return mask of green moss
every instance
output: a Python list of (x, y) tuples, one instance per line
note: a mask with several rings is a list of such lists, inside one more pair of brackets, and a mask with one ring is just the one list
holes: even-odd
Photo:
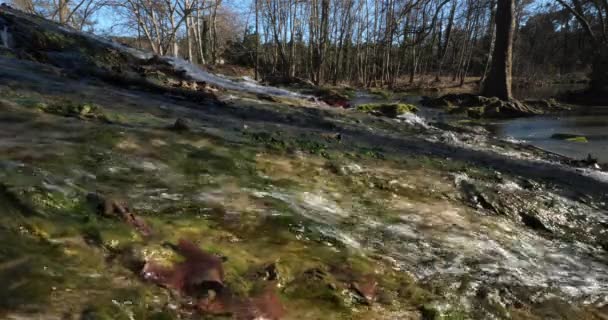
[(348, 304), (347, 297), (343, 296), (340, 290), (338, 281), (329, 273), (324, 270), (315, 268), (306, 271), (291, 282), (284, 288), (284, 293), (289, 297), (293, 299), (304, 299), (312, 302), (316, 304), (322, 304), (332, 309), (343, 310), (348, 310)]
[(272, 132), (256, 132), (252, 133), (244, 133), (245, 135), (250, 137), (255, 143), (263, 144), (267, 148), (274, 151), (285, 152), (291, 153), (297, 151), (301, 151), (315, 155), (320, 155), (326, 158), (330, 158), (331, 156), (327, 142), (326, 144), (327, 139), (322, 140), (309, 137), (303, 135), (297, 138), (284, 136), (278, 132), (270, 133)]
[(61, 51), (67, 49), (74, 48), (78, 48), (78, 43), (75, 39), (75, 37), (68, 37), (61, 33), (48, 30), (49, 29), (36, 29), (30, 28), (32, 32), (31, 39), (33, 48), (41, 50), (52, 51)]
[(571, 142), (586, 143), (588, 142), (588, 139), (584, 136), (574, 134), (562, 133), (556, 133), (551, 136), (551, 139), (562, 140)]
[(357, 110), (379, 116), (384, 116), (394, 118), (401, 114), (417, 112), (417, 107), (413, 105), (409, 104), (399, 103), (381, 103), (379, 104), (364, 104), (357, 106)]
[(586, 137), (582, 136), (578, 137), (575, 137), (566, 139), (566, 141), (572, 142), (583, 143), (588, 143), (588, 139)]
[(485, 115), (486, 111), (486, 107), (482, 107), (475, 107), (467, 108), (466, 111), (467, 116), (471, 118), (478, 119), (482, 118)]
[(40, 103), (36, 104), (35, 107), (40, 110), (47, 113), (63, 116), (70, 117), (74, 117), (82, 119), (93, 119), (107, 121), (108, 119), (104, 114), (103, 109), (99, 106), (93, 104), (85, 103), (76, 103), (70, 100), (66, 100), (64, 101), (54, 102), (50, 104)]
[(376, 95), (380, 96), (385, 99), (390, 99), (393, 95), (394, 93), (391, 91), (381, 88), (371, 88), (369, 91), (370, 94)]

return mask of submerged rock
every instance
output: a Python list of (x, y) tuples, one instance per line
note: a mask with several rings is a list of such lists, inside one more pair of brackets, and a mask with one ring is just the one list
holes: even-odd
[(108, 217), (119, 217), (126, 223), (130, 225), (140, 232), (144, 236), (151, 236), (153, 232), (151, 228), (144, 220), (132, 212), (128, 205), (125, 202), (110, 198), (105, 197), (95, 193), (90, 193), (87, 197), (90, 203), (97, 208), (98, 212)]
[(562, 133), (556, 133), (551, 136), (552, 139), (569, 141), (570, 142), (587, 143), (588, 141), (587, 137), (579, 135), (574, 134)]

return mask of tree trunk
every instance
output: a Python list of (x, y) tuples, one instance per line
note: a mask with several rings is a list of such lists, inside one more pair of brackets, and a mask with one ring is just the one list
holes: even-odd
[(68, 0), (58, 0), (58, 9), (59, 20), (60, 24), (67, 24), (68, 20), (69, 13)]
[(217, 0), (213, 9), (212, 18), (212, 40), (211, 44), (212, 52), (212, 64), (216, 64), (217, 63), (218, 55), (218, 49), (217, 28), (217, 12), (218, 8), (221, 4), (221, 0)]
[(514, 16), (515, 0), (498, 0), (496, 16), (496, 39), (494, 51), (492, 57), (492, 66), (487, 78), (483, 85), (482, 95), (492, 97), (497, 97), (503, 100), (508, 100), (512, 98), (511, 85), (512, 61), (514, 27), (515, 23)]
[(592, 93), (603, 94), (608, 94), (608, 45), (604, 45), (604, 46), (597, 49), (592, 63), (592, 68), (591, 77), (590, 88), (589, 88)]
[(441, 45), (441, 38), (440, 41), (440, 55), (438, 71), (436, 75), (436, 81), (441, 81), (441, 75), (445, 59), (447, 55), (447, 51), (452, 35), (452, 31), (457, 3), (457, 1), (454, 1), (450, 11), (449, 19), (448, 23), (445, 34), (446, 32), (445, 40), (443, 45)]
[(255, 0), (255, 32), (256, 36), (255, 51), (255, 76), (254, 76), (256, 81), (259, 80), (259, 44), (260, 40), (259, 33), (259, 0)]
[(495, 4), (494, 0), (492, 0), (491, 5), (490, 29), (489, 33), (490, 39), (490, 44), (489, 48), (485, 67), (482, 75), (481, 82), (484, 82), (490, 69), (492, 62), (492, 54), (494, 49), (496, 37), (495, 23), (496, 15)]

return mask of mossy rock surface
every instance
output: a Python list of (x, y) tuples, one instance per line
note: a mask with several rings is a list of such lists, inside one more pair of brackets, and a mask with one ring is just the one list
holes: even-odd
[(355, 92), (352, 88), (346, 87), (320, 87), (309, 92), (318, 97), (322, 101), (332, 106), (341, 107), (345, 107), (345, 108), (350, 106), (350, 100), (354, 98)]
[(504, 101), (494, 97), (487, 97), (470, 94), (450, 94), (437, 98), (424, 97), (421, 101), (423, 105), (433, 108), (442, 108), (448, 112), (453, 113), (461, 113), (466, 115), (471, 118), (478, 119), (484, 118), (489, 119), (505, 119), (530, 116), (543, 114), (547, 112), (563, 110), (555, 106), (555, 102), (550, 100), (522, 102), (517, 100)]
[(414, 113), (418, 111), (418, 109), (415, 105), (402, 103), (381, 103), (375, 104), (364, 104), (357, 106), (357, 110), (378, 116), (383, 116), (387, 117), (394, 118), (402, 114), (409, 113)]
[(74, 117), (82, 119), (99, 120), (107, 121), (108, 119), (100, 106), (89, 103), (79, 103), (69, 100), (64, 100), (66, 101), (53, 102), (49, 104), (43, 103), (38, 103), (34, 105), (37, 109), (46, 113), (68, 117)]

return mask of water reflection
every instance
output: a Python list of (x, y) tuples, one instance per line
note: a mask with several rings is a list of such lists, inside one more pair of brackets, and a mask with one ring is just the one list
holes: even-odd
[[(601, 162), (608, 163), (608, 107), (584, 107), (574, 113), (516, 119), (497, 123), (492, 126), (494, 133), (501, 137), (511, 137), (520, 140), (524, 140), (535, 146), (573, 158), (581, 159), (591, 154)], [(587, 137), (588, 143), (566, 141), (552, 138), (556, 134), (569, 134)]]

